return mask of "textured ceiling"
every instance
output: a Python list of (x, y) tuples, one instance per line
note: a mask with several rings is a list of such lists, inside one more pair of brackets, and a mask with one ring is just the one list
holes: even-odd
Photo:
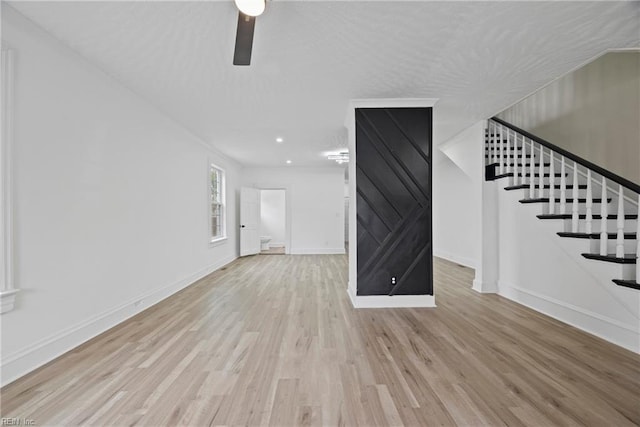
[[(640, 43), (640, 8), (637, 2), (324, 2), (268, 2), (266, 13), (258, 18), (251, 67), (231, 66), (237, 13), (232, 2), (146, 2), (10, 2), (16, 9), (224, 153), (246, 165), (281, 166), (287, 158), (297, 165), (333, 165), (321, 153), (346, 147), (346, 132), (343, 125), (349, 98), (440, 98), (435, 110), (435, 141), (439, 144), (478, 120), (491, 116), (555, 78), (610, 48), (638, 47)], [(275, 142), (276, 136), (284, 137), (282, 145)]]

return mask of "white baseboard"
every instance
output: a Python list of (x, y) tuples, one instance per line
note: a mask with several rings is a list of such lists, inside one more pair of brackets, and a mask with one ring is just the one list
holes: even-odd
[(436, 307), (435, 303), (435, 299), (433, 295), (398, 295), (390, 296), (386, 295), (374, 296), (362, 296), (354, 295), (350, 289), (347, 289), (347, 292), (354, 308), (396, 308), (429, 307)]
[(542, 294), (499, 281), (499, 295), (526, 306), (562, 322), (570, 325), (634, 352), (640, 354), (640, 330), (637, 325), (628, 325), (617, 320)]
[(4, 356), (0, 362), (0, 387), (8, 384), (80, 345), (167, 298), (236, 259), (233, 255), (174, 283), (138, 296), (120, 305), (32, 344), (12, 354)]
[(472, 289), (477, 292), (482, 293), (497, 293), (498, 291), (498, 287), (496, 282), (484, 282), (478, 279), (474, 279), (472, 285)]
[(8, 312), (14, 309), (15, 301), (16, 296), (20, 289), (10, 289), (8, 290), (0, 291), (0, 314)]
[(292, 248), (290, 253), (297, 255), (303, 255), (326, 254), (345, 254), (345, 247), (339, 248)]
[(433, 256), (437, 257), (442, 258), (449, 261), (474, 269), (476, 268), (476, 261), (470, 258), (466, 257), (459, 256), (455, 254), (445, 251), (439, 250), (434, 248)]

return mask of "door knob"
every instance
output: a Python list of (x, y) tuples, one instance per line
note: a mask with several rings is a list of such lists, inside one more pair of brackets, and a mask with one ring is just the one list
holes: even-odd
[(241, 225), (241, 228), (245, 228), (245, 225)]

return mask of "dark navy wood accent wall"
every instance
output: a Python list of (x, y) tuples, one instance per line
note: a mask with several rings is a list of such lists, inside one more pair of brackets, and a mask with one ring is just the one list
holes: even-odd
[(432, 185), (432, 108), (362, 108), (356, 110), (357, 257), (357, 295), (432, 295), (432, 205), (431, 201)]

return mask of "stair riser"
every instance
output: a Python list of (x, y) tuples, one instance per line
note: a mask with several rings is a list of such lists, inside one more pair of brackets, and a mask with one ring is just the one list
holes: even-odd
[[(624, 225), (624, 232), (636, 232), (637, 222), (636, 220), (625, 220)], [(607, 220), (607, 228), (608, 232), (613, 233), (617, 232), (617, 220)], [(572, 223), (571, 220), (563, 220), (563, 227), (562, 231), (571, 232)], [(579, 220), (578, 224), (579, 224), (578, 232), (582, 233), (586, 233), (585, 226), (585, 220)], [(600, 232), (600, 219), (596, 219), (593, 223), (594, 232)]]
[[(617, 213), (618, 202), (616, 195), (610, 192), (606, 195), (612, 199), (608, 206), (608, 213), (613, 214)], [(638, 213), (638, 209), (636, 205), (626, 200), (625, 199), (624, 210), (626, 214), (634, 214)], [(513, 190), (518, 192), (522, 195), (521, 199), (525, 199), (529, 198), (529, 188), (525, 188), (525, 189)], [(593, 198), (600, 198), (601, 190), (593, 188), (592, 192)], [(578, 198), (586, 199), (586, 190), (578, 189)], [(581, 203), (579, 206), (579, 213), (585, 213), (586, 211), (585, 203)], [(566, 195), (567, 199), (573, 199), (573, 190), (566, 190)], [(543, 189), (542, 198), (549, 198), (549, 189)], [(503, 186), (511, 185), (513, 181), (507, 181), (507, 178), (501, 178), (504, 182)], [(595, 215), (600, 213), (600, 207), (599, 203), (594, 203), (594, 205), (598, 210), (593, 212)], [(555, 188), (555, 198), (560, 199), (560, 190)], [(538, 198), (538, 189), (534, 187), (534, 198)], [(571, 203), (567, 203), (567, 213), (571, 213)], [(556, 210), (559, 214), (559, 202), (556, 202)], [(547, 182), (542, 184), (549, 184)]]
[[(578, 198), (586, 198), (587, 191), (579, 188), (578, 193)], [(548, 198), (550, 194), (550, 189), (542, 189), (542, 198)], [(574, 194), (573, 190), (566, 190), (566, 199), (573, 198)], [(559, 199), (561, 194), (559, 189), (554, 189), (554, 195), (556, 199)], [(534, 187), (535, 197), (538, 197), (538, 189)], [(530, 195), (529, 194), (529, 189), (526, 189), (526, 196)], [(599, 194), (597, 197), (599, 198)]]
[[(585, 203), (580, 203), (578, 206), (578, 214), (581, 215), (583, 214), (586, 215), (587, 208)], [(592, 209), (592, 215), (599, 214), (600, 212), (600, 203), (594, 203)], [(542, 205), (541, 212), (543, 214), (550, 214), (549, 205), (548, 203), (544, 203), (540, 205)], [(568, 203), (566, 207), (566, 214), (572, 214), (572, 204)], [(555, 213), (560, 213), (560, 204), (556, 202), (555, 207)], [(599, 219), (598, 221), (598, 226), (599, 228)], [(579, 221), (584, 221), (583, 219)]]
[[(637, 244), (636, 240), (624, 240), (624, 253), (635, 253)], [(589, 239), (590, 248), (589, 252), (594, 253), (600, 253), (600, 239)], [(607, 243), (607, 253), (616, 253), (616, 243), (615, 239), (609, 239)]]
[[(620, 264), (583, 258), (581, 262), (588, 271), (592, 271), (596, 277), (615, 278), (627, 280), (631, 280), (635, 279), (635, 264)], [(590, 242), (582, 239), (563, 238), (556, 236), (561, 246), (566, 249), (567, 253), (581, 253), (589, 250), (590, 246)], [(599, 249), (595, 253), (599, 253)]]

